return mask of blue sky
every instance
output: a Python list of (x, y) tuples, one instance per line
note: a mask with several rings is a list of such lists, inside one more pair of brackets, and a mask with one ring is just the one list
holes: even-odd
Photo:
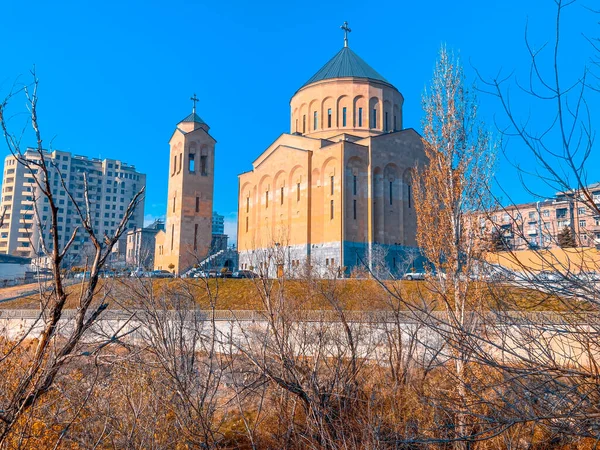
[[(112, 1), (96, 2), (3, 1), (1, 8), (3, 23), (0, 33), (0, 95), (4, 95), (20, 74), (23, 80), (34, 63), (41, 81), (39, 115), (46, 143), (53, 139), (53, 147), (92, 157), (120, 158), (147, 174), (148, 186), (145, 211), (148, 218), (164, 215), (166, 207), (169, 138), (177, 122), (191, 112), (191, 94), (199, 96), (198, 113), (211, 127), (211, 133), (217, 140), (215, 209), (227, 217), (228, 229), (232, 233), (237, 205), (237, 175), (251, 168), (251, 163), (280, 133), (289, 131), (289, 101), (294, 92), (343, 46), (343, 35), (340, 26), (346, 20), (352, 29), (349, 46), (400, 90), (405, 97), (404, 126), (420, 129), (420, 98), (429, 81), (441, 43), (459, 52), (470, 79), (475, 80), (474, 67), (486, 76), (493, 76), (501, 69), (506, 73), (526, 74), (528, 61), (523, 36), (528, 19), (532, 43), (540, 46), (553, 37), (553, 0), (543, 0), (383, 2), (380, 8), (367, 7), (365, 1), (279, 2)], [(566, 57), (564, 77), (570, 77), (591, 52), (581, 37), (581, 31), (599, 36), (598, 18), (589, 13), (582, 3), (569, 8), (564, 25)], [(527, 201), (531, 198), (516, 180), (514, 169), (502, 157), (498, 165), (498, 182), (515, 201)], [(500, 107), (493, 98), (481, 95), (481, 117), (493, 126)], [(520, 98), (516, 89), (515, 104), (525, 116), (533, 116), (532, 125), (542, 127), (543, 111), (538, 122), (536, 106)], [(508, 146), (508, 157), (525, 166), (533, 162), (516, 143)], [(592, 98), (589, 107), (598, 110), (598, 98)], [(6, 146), (0, 143), (0, 157), (7, 154)], [(542, 195), (551, 195), (549, 188), (539, 187)], [(589, 176), (598, 182), (597, 168)]]

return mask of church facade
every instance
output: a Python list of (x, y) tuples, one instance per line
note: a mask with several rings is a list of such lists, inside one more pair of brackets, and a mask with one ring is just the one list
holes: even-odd
[(424, 165), (425, 159), (421, 137), (412, 129), (402, 129), (403, 96), (396, 88), (348, 47), (346, 38), (344, 47), (296, 92), (291, 99), (290, 133), (281, 134), (253, 163), (252, 170), (239, 176), (238, 243), (240, 267), (271, 275), (286, 273), (291, 276), (302, 273), (307, 266), (323, 274), (332, 273), (347, 275), (356, 267), (384, 265), (392, 272), (397, 272), (406, 250), (416, 246), (416, 220), (411, 190), (411, 170), (417, 162)]
[(168, 195), (165, 228), (156, 235), (154, 257), (154, 269), (168, 270), (178, 274), (183, 273), (208, 256), (211, 247), (214, 176), (215, 139), (209, 134), (209, 126), (196, 114), (195, 107), (196, 97), (193, 96), (194, 106), (192, 113), (177, 124), (176, 128), (170, 139)]

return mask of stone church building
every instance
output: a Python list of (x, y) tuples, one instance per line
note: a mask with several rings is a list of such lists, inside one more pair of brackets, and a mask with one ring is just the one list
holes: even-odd
[(253, 163), (252, 170), (239, 176), (238, 243), (240, 267), (272, 275), (284, 272), (292, 276), (308, 265), (324, 274), (333, 272), (349, 274), (354, 268), (382, 264), (396, 274), (408, 248), (416, 247), (416, 218), (411, 196), (411, 170), (417, 162), (424, 164), (425, 158), (421, 138), (414, 129), (403, 129), (403, 97), (399, 90), (348, 47), (346, 38), (342, 49), (296, 91), (290, 102), (290, 132), (280, 135)]
[(196, 113), (195, 109), (196, 98), (194, 94), (194, 107), (192, 113), (177, 124), (169, 142), (170, 146), (168, 193), (165, 230), (157, 233), (155, 241), (154, 268), (172, 271), (177, 274), (181, 274), (208, 256), (211, 246), (214, 179), (214, 161), (216, 140), (209, 134), (209, 127)]

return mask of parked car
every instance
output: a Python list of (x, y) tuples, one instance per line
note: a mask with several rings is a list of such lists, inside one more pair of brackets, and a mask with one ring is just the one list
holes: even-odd
[(416, 280), (425, 280), (425, 275), (427, 275), (423, 272), (408, 272), (403, 275), (402, 279), (405, 280), (411, 281)]
[(551, 271), (540, 271), (536, 276), (536, 280), (539, 281), (556, 281), (554, 282), (560, 281), (564, 278), (563, 277), (559, 272)]
[(208, 272), (202, 270), (198, 270), (194, 272), (192, 276), (194, 278), (208, 278), (209, 276)]
[(84, 272), (80, 272), (75, 274), (74, 278), (77, 279), (89, 279), (90, 277), (90, 272), (88, 271)]
[(240, 278), (257, 278), (260, 276), (259, 275), (252, 271), (248, 270), (239, 270), (234, 272), (233, 271), (232, 278), (242, 279)]
[(150, 273), (149, 277), (154, 278), (174, 278), (174, 274), (171, 272), (167, 270), (155, 270), (151, 272)]
[(591, 283), (600, 281), (600, 273), (592, 271), (583, 271), (576, 275), (578, 281), (586, 283), (593, 282)]

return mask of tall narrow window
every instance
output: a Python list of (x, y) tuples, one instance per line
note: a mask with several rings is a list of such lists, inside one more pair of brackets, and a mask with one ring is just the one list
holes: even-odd
[(188, 168), (191, 173), (195, 172), (195, 154), (191, 154), (193, 153), (189, 154)]
[(385, 115), (385, 119), (384, 124), (386, 133), (388, 130), (388, 113), (386, 110)]
[(301, 201), (300, 200), (300, 183), (297, 183), (297, 202)]
[(378, 109), (374, 108), (372, 114), (372, 121), (371, 128), (377, 128), (377, 110)]
[(345, 107), (343, 107), (342, 112), (342, 126), (345, 127), (347, 126), (347, 108)]
[(391, 180), (389, 183), (389, 202), (391, 206), (393, 203), (393, 183)]
[(394, 115), (393, 120), (393, 130), (396, 131), (397, 129), (397, 119), (396, 115)]
[(171, 243), (171, 251), (173, 250), (174, 246), (174, 223), (172, 226)]
[(177, 155), (174, 155), (173, 167), (172, 174), (173, 176), (176, 172), (177, 166)]
[(317, 130), (317, 120), (318, 118), (317, 111), (314, 111), (313, 124), (313, 130)]
[(173, 213), (175, 212), (176, 204), (176, 196), (174, 196), (173, 199), (172, 211)]
[(194, 251), (198, 250), (197, 249), (197, 240), (198, 228), (198, 224), (195, 224), (194, 227)]
[(363, 108), (361, 107), (359, 107), (358, 112), (358, 127), (362, 127), (363, 125)]
[(303, 131), (302, 131), (304, 135), (306, 132), (306, 115), (303, 115)]
[(331, 200), (330, 203), (330, 219), (333, 220), (334, 216), (334, 200)]
[(266, 191), (265, 195), (265, 199), (266, 207), (267, 209), (269, 205), (269, 191)]
[(357, 216), (357, 201), (355, 198), (353, 201), (353, 219), (356, 220)]
[(207, 155), (201, 155), (200, 161), (201, 167), (201, 174), (203, 175), (207, 175), (207, 162), (208, 158)]
[(282, 186), (280, 189), (280, 204), (283, 205), (284, 201), (284, 189)]
[(179, 159), (179, 164), (178, 173), (181, 172), (182, 168), (182, 155), (180, 152)]
[(249, 197), (247, 197), (246, 202), (246, 211), (248, 214), (249, 210)]
[(200, 206), (200, 197), (198, 196), (196, 196), (195, 211), (198, 212), (199, 212)]
[(408, 202), (408, 208), (411, 208), (411, 185), (409, 185), (407, 186)]
[(328, 117), (327, 121), (328, 125), (328, 128), (331, 128), (332, 124), (332, 110), (330, 109), (328, 109)]
[(357, 195), (357, 177), (355, 174), (353, 177), (353, 195)]
[(332, 196), (334, 193), (334, 176), (331, 176), (330, 179), (330, 192)]
[(248, 232), (249, 224), (249, 219), (247, 216), (245, 222), (245, 227), (246, 233)]

